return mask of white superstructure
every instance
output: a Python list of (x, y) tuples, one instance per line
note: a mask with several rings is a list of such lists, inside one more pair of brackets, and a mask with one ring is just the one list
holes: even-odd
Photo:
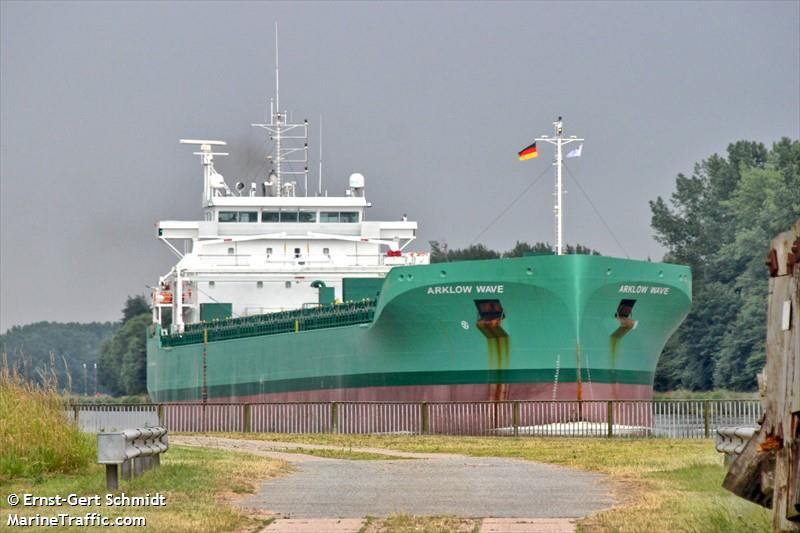
[[(321, 188), (309, 197), (307, 164), (300, 172), (293, 163), (306, 164), (308, 123), (291, 125), (273, 103), (270, 124), (253, 124), (267, 130), (274, 145), (273, 155), (268, 156), (264, 180), (257, 183), (237, 183), (231, 188), (214, 166), (214, 157), (227, 154), (213, 150), (226, 144), (222, 141), (180, 140), (185, 144), (197, 145), (202, 164), (204, 219), (199, 221), (162, 221), (158, 223), (158, 236), (179, 258), (178, 263), (160, 279), (153, 291), (154, 322), (171, 326), (173, 332), (181, 332), (185, 324), (201, 321), (203, 305), (213, 304), (230, 306), (231, 316), (244, 316), (319, 305), (321, 287), (332, 288), (336, 301), (342, 298), (343, 278), (383, 278), (394, 265), (428, 264), (429, 256), (425, 253), (409, 253), (404, 250), (416, 237), (417, 223), (405, 219), (394, 221), (367, 221), (366, 212), (371, 205), (365, 197), (365, 176), (352, 173), (343, 196), (322, 196)], [(291, 175), (302, 175), (304, 184), (301, 192)]]

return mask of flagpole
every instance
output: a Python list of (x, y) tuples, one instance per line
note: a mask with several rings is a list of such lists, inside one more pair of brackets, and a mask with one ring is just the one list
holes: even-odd
[(562, 178), (563, 156), (563, 146), (572, 142), (580, 141), (584, 141), (584, 139), (572, 136), (565, 139), (563, 136), (563, 123), (562, 118), (560, 115), (557, 121), (553, 122), (555, 134), (553, 137), (544, 136), (536, 138), (535, 141), (542, 141), (556, 146), (556, 156), (554, 164), (556, 167), (556, 203), (554, 208), (556, 228), (556, 255), (563, 255), (564, 251), (563, 236), (563, 183)]
[(556, 147), (557, 185), (556, 212), (556, 252), (559, 256), (563, 254), (563, 231), (562, 208), (562, 145), (561, 126), (560, 128), (561, 121), (559, 116), (559, 120), (556, 126), (556, 136), (557, 140)]

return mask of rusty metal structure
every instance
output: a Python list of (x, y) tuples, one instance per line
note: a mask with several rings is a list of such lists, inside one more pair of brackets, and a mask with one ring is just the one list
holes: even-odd
[(748, 500), (773, 510), (773, 531), (800, 531), (800, 248), (800, 219), (790, 230), (780, 234), (772, 242), (765, 262), (770, 273), (766, 349), (766, 366), (760, 378), (763, 394), (764, 413), (759, 421), (760, 426), (741, 453), (732, 464), (723, 484), (726, 489)]

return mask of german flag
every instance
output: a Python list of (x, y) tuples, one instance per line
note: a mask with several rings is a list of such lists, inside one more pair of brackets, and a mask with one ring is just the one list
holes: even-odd
[(537, 147), (535, 142), (528, 146), (519, 152), (518, 155), (520, 161), (524, 161), (530, 159), (538, 157)]

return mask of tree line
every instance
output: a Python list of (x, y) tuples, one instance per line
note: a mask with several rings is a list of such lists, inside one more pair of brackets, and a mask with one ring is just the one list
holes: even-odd
[[(450, 249), (446, 242), (434, 241), (429, 241), (430, 249), (430, 259), (431, 263), (449, 262), (456, 261), (490, 259), (522, 257), (526, 255), (537, 254), (554, 254), (554, 248), (547, 242), (537, 242), (532, 245), (518, 240), (513, 248), (505, 252), (501, 252), (488, 248), (482, 244), (472, 244), (465, 248), (459, 249)], [(601, 255), (597, 251), (580, 244), (575, 245), (567, 245), (563, 248), (566, 254)]]
[(668, 200), (660, 197), (650, 203), (655, 239), (668, 249), (663, 261), (691, 266), (693, 275), (693, 303), (688, 317), (669, 341), (659, 362), (655, 385), (658, 390), (686, 389), (705, 390), (716, 388), (752, 391), (756, 386), (756, 374), (764, 367), (768, 276), (764, 262), (771, 239), (800, 218), (800, 141), (783, 138), (768, 149), (761, 143), (743, 140), (730, 144), (725, 156), (715, 154), (696, 164), (691, 175), (679, 174), (675, 181), (675, 191)]

